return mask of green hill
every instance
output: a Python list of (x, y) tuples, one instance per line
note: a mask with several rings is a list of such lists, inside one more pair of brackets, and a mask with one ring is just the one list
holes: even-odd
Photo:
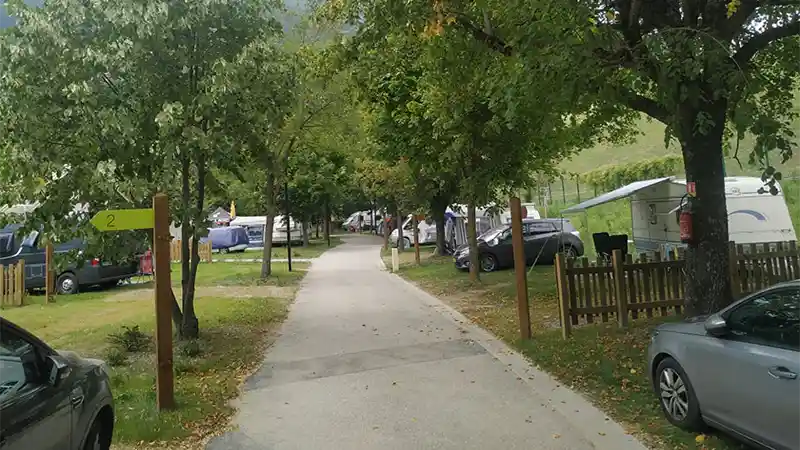
[[(561, 168), (571, 173), (584, 173), (602, 166), (624, 164), (655, 158), (671, 154), (680, 155), (680, 148), (677, 142), (672, 142), (668, 149), (664, 143), (664, 127), (661, 123), (642, 117), (638, 123), (638, 128), (641, 133), (633, 143), (617, 146), (601, 144), (581, 152), (561, 164)], [(726, 172), (731, 175), (760, 175), (758, 169), (747, 165), (748, 156), (753, 145), (753, 137), (747, 136), (739, 145), (739, 158), (745, 168), (740, 168), (737, 162), (730, 157), (726, 158)], [(796, 152), (792, 159), (783, 165), (778, 165), (777, 154), (771, 157), (775, 159), (772, 163), (787, 175), (800, 175), (800, 152)], [(797, 130), (796, 145), (800, 148), (800, 120), (797, 120), (795, 129)], [(795, 98), (795, 110), (800, 112), (800, 91)]]

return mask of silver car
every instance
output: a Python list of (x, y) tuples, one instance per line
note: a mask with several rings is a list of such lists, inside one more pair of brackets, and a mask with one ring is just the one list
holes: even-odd
[(698, 431), (706, 424), (730, 433), (747, 442), (764, 448), (794, 450), (800, 449), (800, 302), (800, 280), (780, 284), (749, 296), (710, 316), (699, 317), (680, 322), (663, 324), (656, 328), (648, 352), (650, 375), (664, 414), (671, 423), (682, 428)]

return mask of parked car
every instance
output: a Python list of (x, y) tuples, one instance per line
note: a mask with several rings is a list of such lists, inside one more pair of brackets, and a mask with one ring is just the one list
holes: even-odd
[[(56, 275), (56, 289), (58, 293), (64, 295), (77, 293), (80, 287), (97, 285), (105, 287), (116, 286), (119, 282), (137, 275), (139, 271), (139, 260), (132, 255), (127, 261), (117, 262), (106, 261), (99, 258), (92, 258), (85, 261), (83, 265), (71, 264)], [(44, 246), (40, 246), (40, 234), (35, 230), (20, 240), (17, 231), (20, 227), (16, 225), (10, 225), (0, 230), (0, 265), (15, 264), (21, 260), (25, 260), (25, 283), (26, 289), (40, 289), (45, 287), (45, 251)], [(80, 239), (74, 239), (64, 243), (54, 245), (54, 254), (64, 253), (75, 251), (82, 253), (86, 247), (86, 243)]]
[[(557, 253), (561, 252), (571, 257), (581, 256), (584, 252), (584, 246), (579, 233), (568, 219), (523, 219), (523, 232), (526, 264), (531, 265), (535, 263), (552, 263)], [(479, 259), (482, 270), (488, 272), (513, 266), (513, 252), (511, 224), (503, 224), (487, 231), (478, 237)], [(469, 266), (469, 248), (466, 244), (456, 250), (454, 254), (455, 266), (461, 270), (467, 270)]]
[(109, 450), (112, 438), (114, 421), (113, 399), (106, 364), (99, 360), (82, 358), (71, 352), (57, 352), (46, 344), (21, 328), (0, 317), (0, 420), (0, 447), (5, 450)]
[(702, 429), (705, 424), (729, 432), (747, 442), (763, 448), (793, 450), (800, 448), (800, 378), (800, 280), (780, 284), (749, 296), (709, 316), (696, 317), (680, 322), (663, 324), (655, 329), (648, 352), (650, 374), (654, 389), (666, 418), (674, 425), (691, 430)]
[(238, 252), (243, 252), (249, 247), (249, 241), (248, 232), (242, 226), (230, 226), (226, 227), (210, 228), (209, 233), (207, 238), (202, 238), (200, 242), (207, 242), (210, 238), (211, 242), (212, 250), (216, 250), (221, 253)]

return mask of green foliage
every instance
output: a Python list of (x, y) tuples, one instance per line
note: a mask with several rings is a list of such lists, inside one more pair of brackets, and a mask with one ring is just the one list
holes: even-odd
[(683, 169), (683, 164), (682, 157), (670, 155), (664, 157), (645, 160), (628, 164), (605, 166), (585, 173), (581, 175), (582, 181), (601, 190), (612, 190), (633, 182), (649, 179), (670, 176), (680, 174)]
[(131, 353), (137, 353), (146, 351), (150, 348), (152, 341), (151, 337), (141, 331), (138, 325), (132, 326), (134, 327), (122, 326), (122, 332), (113, 333), (108, 335), (108, 342), (113, 346), (121, 351)]
[(128, 361), (128, 353), (116, 346), (114, 346), (107, 349), (103, 357), (104, 361), (112, 367), (118, 367), (126, 365)]

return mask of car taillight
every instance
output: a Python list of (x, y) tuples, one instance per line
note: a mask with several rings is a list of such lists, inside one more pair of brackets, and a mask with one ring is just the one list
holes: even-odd
[(98, 258), (93, 258), (91, 261), (91, 265), (94, 266), (99, 266), (100, 264), (100, 259)]

